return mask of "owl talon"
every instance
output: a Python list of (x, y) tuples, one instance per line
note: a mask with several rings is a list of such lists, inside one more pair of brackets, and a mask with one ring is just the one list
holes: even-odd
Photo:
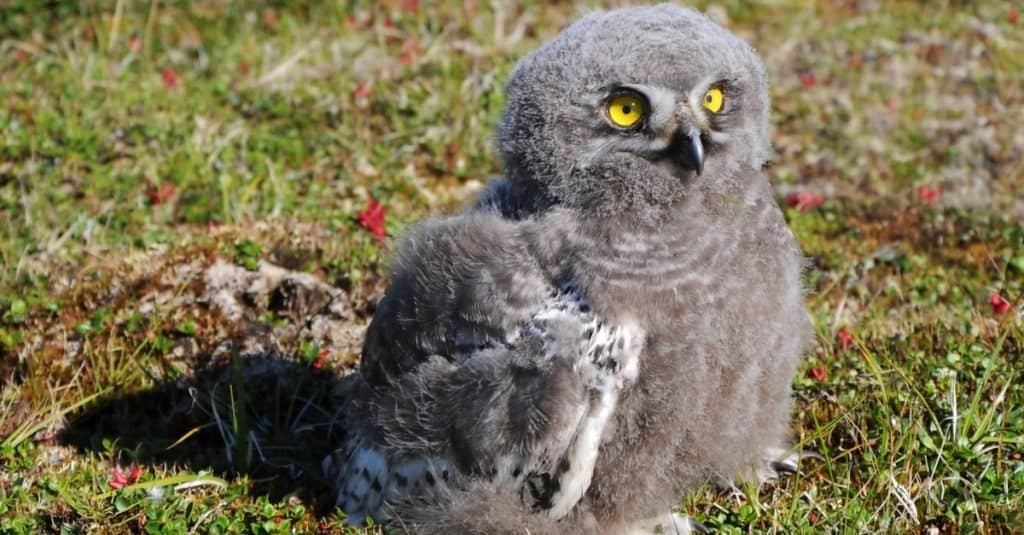
[(691, 518), (687, 517), (688, 522), (692, 531), (704, 535), (710, 534), (710, 530), (704, 525), (700, 522)]
[(762, 468), (758, 470), (757, 477), (759, 483), (764, 483), (776, 480), (782, 477), (801, 473), (800, 468), (804, 459), (811, 458), (819, 460), (823, 460), (822, 456), (812, 450), (791, 451), (780, 448), (767, 448), (762, 457), (764, 464)]
[(790, 475), (798, 473), (798, 467), (794, 464), (787, 460), (788, 461), (774, 461), (770, 463), (770, 468), (780, 475)]

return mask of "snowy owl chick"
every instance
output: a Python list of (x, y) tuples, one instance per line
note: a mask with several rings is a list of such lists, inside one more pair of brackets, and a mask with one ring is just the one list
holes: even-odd
[(761, 170), (769, 150), (769, 100), (763, 65), (751, 47), (695, 11), (669, 4), (589, 14), (520, 62), (507, 81), (507, 104), (497, 137), (505, 174), (464, 214), (424, 222), (404, 239), (386, 292), (368, 330), (359, 374), (350, 383), (343, 414), (344, 444), (323, 463), (338, 490), (337, 503), (355, 523), (370, 517), (416, 533), (617, 533), (687, 530), (687, 521), (670, 513), (685, 492), (709, 480), (726, 483), (764, 471), (766, 460), (785, 450), (791, 377), (811, 334), (801, 283), (801, 256)]

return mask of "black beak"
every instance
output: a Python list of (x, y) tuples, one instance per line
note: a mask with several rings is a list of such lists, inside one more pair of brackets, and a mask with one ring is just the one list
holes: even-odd
[(686, 131), (681, 130), (676, 133), (667, 151), (670, 157), (685, 168), (695, 171), (698, 176), (702, 173), (705, 157), (703, 144), (701, 138), (701, 134), (698, 129), (692, 128)]

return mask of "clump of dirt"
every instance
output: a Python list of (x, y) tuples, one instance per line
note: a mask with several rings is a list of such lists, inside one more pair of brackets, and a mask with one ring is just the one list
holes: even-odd
[[(167, 259), (159, 263), (159, 268), (131, 280), (109, 282), (106, 298), (90, 298), (92, 313), (84, 318), (66, 318), (36, 338), (40, 354), (58, 357), (51, 362), (59, 368), (78, 366), (83, 353), (95, 347), (98, 336), (138, 343), (174, 369), (175, 375), (190, 375), (200, 368), (218, 364), (235, 352), (245, 357), (264, 356), (297, 356), (298, 347), (314, 348), (344, 374), (355, 365), (362, 342), (365, 326), (352, 307), (347, 293), (307, 273), (292, 271), (262, 260), (250, 270), (216, 254)], [(89, 332), (106, 328), (105, 334)]]
[[(349, 281), (335, 273), (332, 278), (345, 288), (330, 283), (324, 258), (332, 258), (337, 237), (322, 229), (258, 224), (216, 229), (207, 236), (189, 235), (184, 245), (112, 259), (71, 270), (59, 270), (64, 276), (53, 275), (55, 299), (61, 303), (59, 313), (35, 311), (23, 323), (24, 341), (2, 362), (13, 367), (6, 375), (20, 382), (30, 377), (46, 376), (56, 384), (78, 383), (105, 385), (110, 381), (97, 366), (120, 367), (127, 356), (138, 363), (154, 383), (190, 376), (203, 368), (223, 364), (230, 356), (283, 358), (344, 374), (356, 367), (367, 320), (383, 287), (370, 264), (365, 280)], [(261, 244), (267, 252), (242, 258), (230, 244), (248, 240)], [(116, 389), (146, 387), (135, 380), (111, 385)]]
[(312, 275), (288, 270), (261, 260), (256, 269), (251, 271), (218, 257), (203, 269), (191, 286), (197, 291), (188, 296), (189, 301), (217, 312), (225, 323), (231, 324), (234, 332), (243, 335), (235, 338), (243, 355), (285, 354), (298, 345), (316, 346), (330, 355), (344, 357), (338, 363), (351, 368), (362, 342), (365, 327), (355, 322), (355, 316), (346, 293), (321, 281)]
[(65, 310), (36, 331), (23, 349), (31, 354), (25, 375), (51, 374), (55, 383), (73, 384), (105, 393), (82, 412), (76, 412), (46, 431), (82, 451), (103, 452), (112, 443), (136, 461), (154, 464), (169, 463), (224, 475), (251, 474), (259, 491), (277, 497), (300, 488), (305, 499), (330, 495), (319, 482), (319, 461), (335, 447), (339, 431), (334, 414), (340, 405), (343, 378), (356, 368), (367, 321), (360, 301), (316, 275), (260, 260), (243, 265), (220, 247), (205, 245), (123, 261), (121, 267), (71, 289)]

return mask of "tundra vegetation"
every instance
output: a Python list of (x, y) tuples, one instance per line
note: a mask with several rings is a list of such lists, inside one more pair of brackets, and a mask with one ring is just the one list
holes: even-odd
[[(357, 363), (362, 333), (385, 284), (395, 236), (426, 215), (456, 210), (501, 170), (492, 148), (492, 132), (503, 103), (502, 84), (514, 61), (591, 7), (532, 1), (238, 2), (0, 2), (0, 495), (0, 533), (362, 533), (343, 524), (317, 464), (335, 446), (338, 385)], [(822, 457), (805, 461), (802, 472), (768, 485), (700, 489), (678, 507), (718, 532), (855, 532), (996, 533), (1024, 531), (1024, 26), (1012, 2), (729, 2), (696, 5), (758, 47), (771, 73), (775, 153), (767, 172), (808, 261), (805, 278), (817, 339), (795, 379), (794, 442)]]

